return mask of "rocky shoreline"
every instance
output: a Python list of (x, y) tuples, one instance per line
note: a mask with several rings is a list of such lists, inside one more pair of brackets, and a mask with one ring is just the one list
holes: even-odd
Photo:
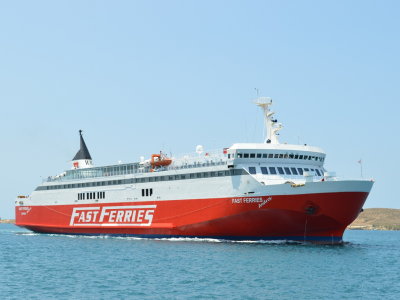
[(0, 222), (0, 224), (15, 224), (15, 220), (13, 219), (1, 219)]
[(360, 214), (354, 222), (348, 226), (348, 229), (355, 230), (400, 230), (400, 209), (376, 208), (369, 208), (360, 213)]

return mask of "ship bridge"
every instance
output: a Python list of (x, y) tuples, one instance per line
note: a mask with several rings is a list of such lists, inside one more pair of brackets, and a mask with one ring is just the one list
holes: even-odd
[(241, 143), (233, 144), (227, 151), (227, 164), (229, 168), (242, 168), (255, 177), (260, 182), (266, 184), (279, 184), (287, 181), (300, 182), (319, 180), (323, 180), (325, 175), (331, 180), (333, 174), (328, 174), (323, 167), (326, 155), (322, 149), (313, 146), (303, 145), (295, 145), (284, 143), (280, 143), (278, 138), (279, 132), (283, 127), (274, 116), (275, 113), (270, 110), (272, 103), (272, 98), (262, 97), (255, 100), (255, 104), (263, 110), (265, 128), (264, 129), (264, 143)]
[(244, 168), (249, 174), (254, 176), (260, 182), (266, 184), (278, 184), (289, 180), (295, 183), (302, 183), (306, 181), (322, 180), (326, 174), (324, 167), (323, 168), (326, 154), (322, 149), (316, 147), (304, 145), (272, 144), (270, 143), (248, 143), (244, 144), (235, 144), (227, 150), (228, 168)]

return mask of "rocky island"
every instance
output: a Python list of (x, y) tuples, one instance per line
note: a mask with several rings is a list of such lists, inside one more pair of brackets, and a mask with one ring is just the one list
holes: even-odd
[(14, 224), (15, 222), (15, 220), (13, 219), (0, 219), (0, 224)]
[(348, 229), (361, 230), (400, 230), (400, 209), (378, 208), (369, 208), (361, 212), (357, 219), (353, 223), (348, 226)]

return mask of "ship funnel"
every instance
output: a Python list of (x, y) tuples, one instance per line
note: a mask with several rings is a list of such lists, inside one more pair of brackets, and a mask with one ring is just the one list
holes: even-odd
[(92, 159), (85, 142), (82, 135), (82, 130), (79, 130), (80, 140), (80, 148), (79, 150), (74, 157), (72, 161), (73, 163), (73, 169), (82, 168), (89, 168), (93, 166), (92, 161)]

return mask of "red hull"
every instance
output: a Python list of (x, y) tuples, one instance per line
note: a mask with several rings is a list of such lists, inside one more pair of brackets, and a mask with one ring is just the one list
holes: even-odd
[(281, 239), (305, 241), (313, 241), (333, 243), (341, 242), (343, 233), (346, 228), (358, 215), (368, 195), (368, 192), (343, 192), (337, 193), (312, 194), (246, 198), (226, 198), (164, 201), (105, 203), (70, 205), (32, 206), (22, 206), (16, 207), (16, 225), (38, 232), (47, 233), (76, 234), (116, 235), (128, 235), (148, 237), (169, 237), (173, 236), (188, 237), (208, 237), (234, 239)]

